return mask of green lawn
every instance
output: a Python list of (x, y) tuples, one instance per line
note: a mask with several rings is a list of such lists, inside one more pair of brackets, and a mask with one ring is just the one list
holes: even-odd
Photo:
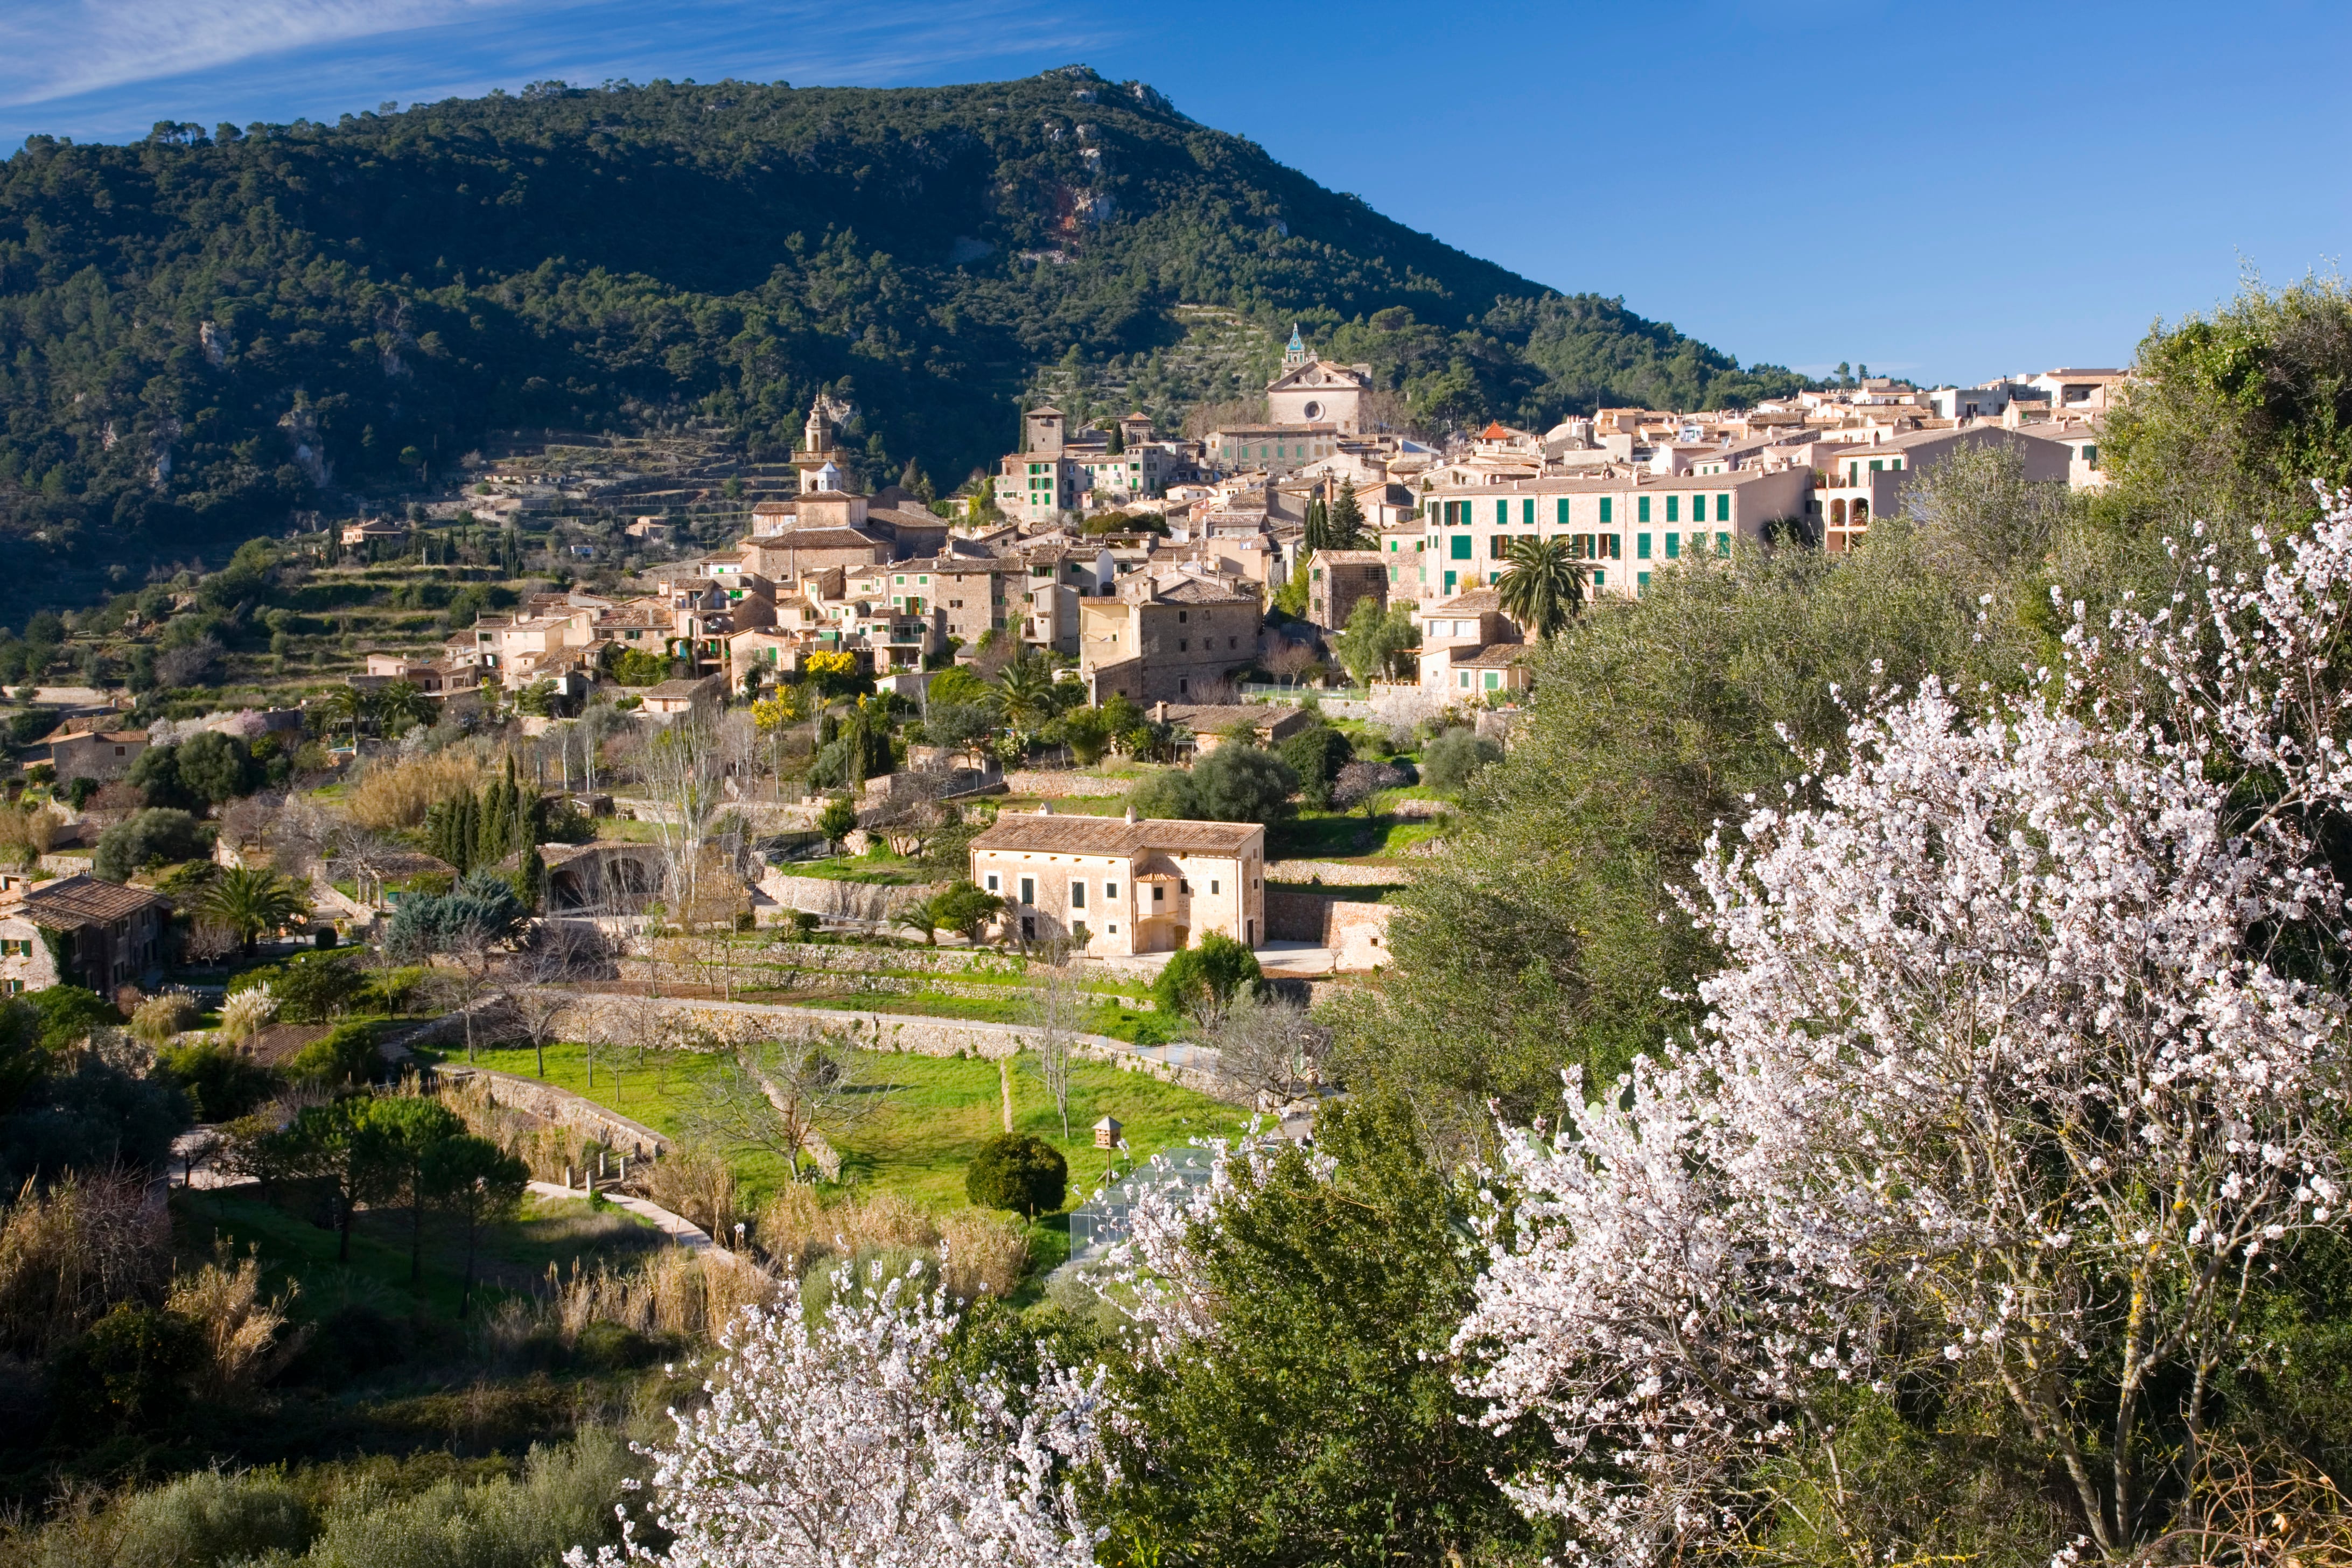
[[(844, 1156), (844, 1180), (898, 1193), (933, 1207), (962, 1206), (964, 1173), (982, 1142), (1002, 1131), (999, 1068), (993, 1061), (879, 1053), (866, 1059), (886, 1099), (880, 1110), (834, 1142)], [(1080, 1063), (1073, 1069), (1069, 1139), (1033, 1068), (1035, 1058), (1025, 1055), (1013, 1063), (1014, 1127), (1044, 1138), (1062, 1151), (1071, 1168), (1070, 1205), (1081, 1202), (1101, 1178), (1103, 1154), (1093, 1147), (1091, 1125), (1106, 1113), (1117, 1118), (1137, 1159), (1204, 1136), (1237, 1134), (1247, 1121), (1242, 1111), (1189, 1089), (1104, 1064)], [(548, 1079), (667, 1133), (678, 1132), (693, 1084), (709, 1067), (709, 1058), (689, 1053), (649, 1054), (643, 1068), (625, 1056), (615, 1076), (608, 1051), (599, 1050), (593, 1089), (586, 1083), (587, 1055), (579, 1045), (561, 1045), (548, 1051)], [(782, 1161), (751, 1152), (731, 1158), (739, 1179), (758, 1198), (787, 1179)], [(522, 1048), (483, 1051), (480, 1065), (524, 1076), (535, 1075), (533, 1053)]]
[(782, 875), (891, 886), (915, 885), (933, 879), (921, 862), (886, 853), (878, 855), (839, 857), (817, 860), (785, 863), (778, 868)]
[[(462, 1288), (463, 1238), (427, 1220), (420, 1285), (410, 1285), (408, 1212), (399, 1209), (361, 1213), (355, 1219), (348, 1262), (338, 1261), (338, 1231), (316, 1224), (299, 1202), (265, 1203), (248, 1188), (231, 1192), (180, 1191), (172, 1195), (175, 1224), (194, 1252), (209, 1253), (214, 1237), (226, 1237), (239, 1254), (257, 1244), (265, 1268), (279, 1286), (293, 1282), (318, 1310), (323, 1299), (339, 1295), (388, 1296), (445, 1318), (457, 1314)], [(661, 1246), (661, 1233), (650, 1223), (613, 1205), (594, 1206), (588, 1198), (548, 1199), (527, 1195), (519, 1219), (483, 1233), (477, 1263), (477, 1304), (509, 1290), (526, 1291), (543, 1279), (550, 1263), (567, 1270), (575, 1260), (617, 1260)]]
[(1268, 854), (1276, 858), (1381, 861), (1401, 855), (1403, 850), (1443, 833), (1442, 824), (1430, 820), (1376, 815), (1368, 819), (1361, 814), (1302, 811), (1296, 818), (1278, 824), (1269, 832)]

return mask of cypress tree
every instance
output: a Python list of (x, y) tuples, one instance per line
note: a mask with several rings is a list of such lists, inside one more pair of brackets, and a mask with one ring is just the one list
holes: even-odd
[(1330, 513), (1326, 531), (1329, 548), (1349, 550), (1362, 548), (1362, 531), (1365, 520), (1351, 480), (1344, 483), (1336, 503)]

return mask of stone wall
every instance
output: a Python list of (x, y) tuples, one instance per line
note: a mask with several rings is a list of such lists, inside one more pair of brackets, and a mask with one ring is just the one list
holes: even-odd
[(657, 1157), (669, 1150), (670, 1141), (655, 1130), (568, 1090), (531, 1079), (463, 1064), (446, 1064), (436, 1069), (436, 1077), (452, 1086), (478, 1079), (486, 1081), (496, 1102), (560, 1125), (576, 1129), (617, 1151), (641, 1159)]
[(1078, 771), (1016, 769), (1004, 773), (1003, 783), (1011, 795), (1045, 798), (1081, 797), (1107, 797), (1125, 795), (1134, 785), (1135, 779), (1103, 777)]
[(1308, 942), (1332, 951), (1335, 970), (1366, 971), (1390, 963), (1388, 931), (1394, 907), (1381, 903), (1344, 900), (1325, 895), (1269, 887), (1265, 895), (1269, 939)]
[(945, 890), (945, 883), (891, 886), (876, 883), (839, 881), (828, 879), (795, 877), (772, 870), (760, 877), (758, 890), (782, 909), (814, 913), (826, 920), (886, 924), (898, 910)]
[[(1018, 1026), (862, 1012), (671, 998), (652, 999), (583, 994), (574, 1025), (582, 1032), (615, 1044), (631, 1044), (631, 1016), (638, 1006), (654, 1005), (691, 1029), (698, 1027), (722, 1033), (746, 1026), (780, 1029), (801, 1027), (839, 1030), (860, 1049), (940, 1057), (965, 1056), (990, 1059), (1015, 1056), (1035, 1031)], [(1134, 1046), (1108, 1037), (1075, 1036), (1075, 1054), (1082, 1059), (1108, 1063), (1222, 1098), (1223, 1088), (1216, 1074), (1214, 1051), (1192, 1049), (1182, 1066), (1140, 1054)]]
[(1318, 879), (1327, 886), (1383, 886), (1412, 881), (1415, 874), (1412, 868), (1293, 859), (1269, 861), (1265, 873), (1270, 881), (1306, 883)]

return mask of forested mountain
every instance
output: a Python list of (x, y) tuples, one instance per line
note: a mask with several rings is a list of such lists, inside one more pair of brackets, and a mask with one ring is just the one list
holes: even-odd
[(0, 577), (12, 599), (109, 563), (127, 570), (283, 527), (293, 510), (348, 510), (352, 497), (425, 481), (499, 427), (635, 428), (692, 417), (722, 421), (759, 457), (787, 447), (814, 392), (830, 387), (857, 409), (871, 467), (917, 459), (950, 483), (1004, 448), (1018, 397), (1048, 365), (1161, 405), (1237, 390), (1183, 353), (1188, 304), (1276, 330), (1298, 316), (1322, 346), (1374, 364), (1419, 420), (1438, 427), (1496, 415), (1539, 424), (1604, 400), (1685, 406), (1740, 401), (1796, 378), (1737, 362), (1597, 296), (1564, 297), (1402, 226), (1275, 162), (1251, 142), (1193, 123), (1150, 88), (1069, 68), (1018, 82), (883, 91), (739, 83), (562, 86), (294, 125), (163, 125), (136, 146), (83, 146), (37, 136), (0, 169)]

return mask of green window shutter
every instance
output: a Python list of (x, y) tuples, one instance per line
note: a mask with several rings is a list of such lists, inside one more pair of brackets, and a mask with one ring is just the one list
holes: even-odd
[(1591, 580), (1594, 587), (1599, 588), (1606, 585), (1605, 571), (1596, 568), (1591, 574)]
[(1522, 525), (1532, 526), (1536, 521), (1536, 500), (1532, 498), (1528, 498), (1523, 501), (1522, 515)]
[(1613, 521), (1613, 498), (1602, 497), (1599, 502), (1599, 523), (1608, 524)]
[(1504, 526), (1508, 524), (1508, 500), (1504, 499), (1497, 499), (1495, 505), (1495, 521), (1497, 526)]
[(1875, 472), (1884, 471), (1884, 463), (1882, 459), (1872, 459), (1869, 463), (1870, 471)]
[(1722, 493), (1717, 495), (1716, 518), (1717, 521), (1729, 521), (1731, 515), (1731, 496), (1727, 493)]
[(1449, 595), (1454, 593), (1456, 582), (1456, 573), (1451, 570), (1444, 572), (1444, 591)]
[(1665, 521), (1672, 522), (1678, 521), (1679, 497), (1668, 496), (1665, 501)]
[(1450, 559), (1465, 562), (1474, 558), (1474, 546), (1473, 536), (1467, 533), (1456, 533), (1451, 539)]
[(1557, 501), (1557, 521), (1559, 526), (1567, 527), (1570, 521), (1570, 504), (1568, 498), (1562, 497)]
[(1651, 498), (1646, 496), (1637, 498), (1637, 521), (1645, 522), (1652, 521), (1651, 510)]
[(1731, 537), (1729, 533), (1718, 531), (1716, 536), (1717, 552), (1719, 557), (1727, 557), (1731, 552)]
[(1680, 533), (1675, 531), (1669, 531), (1664, 534), (1665, 555), (1668, 560), (1679, 558)]
[(1491, 559), (1507, 559), (1509, 542), (1507, 536), (1500, 534), (1490, 535), (1489, 542), (1490, 546), (1489, 554)]
[[(1642, 560), (1651, 559), (1652, 550), (1652, 535), (1646, 531), (1637, 534), (1636, 544), (1636, 558)], [(1642, 580), (1646, 583), (1646, 574)]]
[(1644, 572), (1637, 574), (1637, 592), (1645, 590), (1650, 579), (1650, 574)]

